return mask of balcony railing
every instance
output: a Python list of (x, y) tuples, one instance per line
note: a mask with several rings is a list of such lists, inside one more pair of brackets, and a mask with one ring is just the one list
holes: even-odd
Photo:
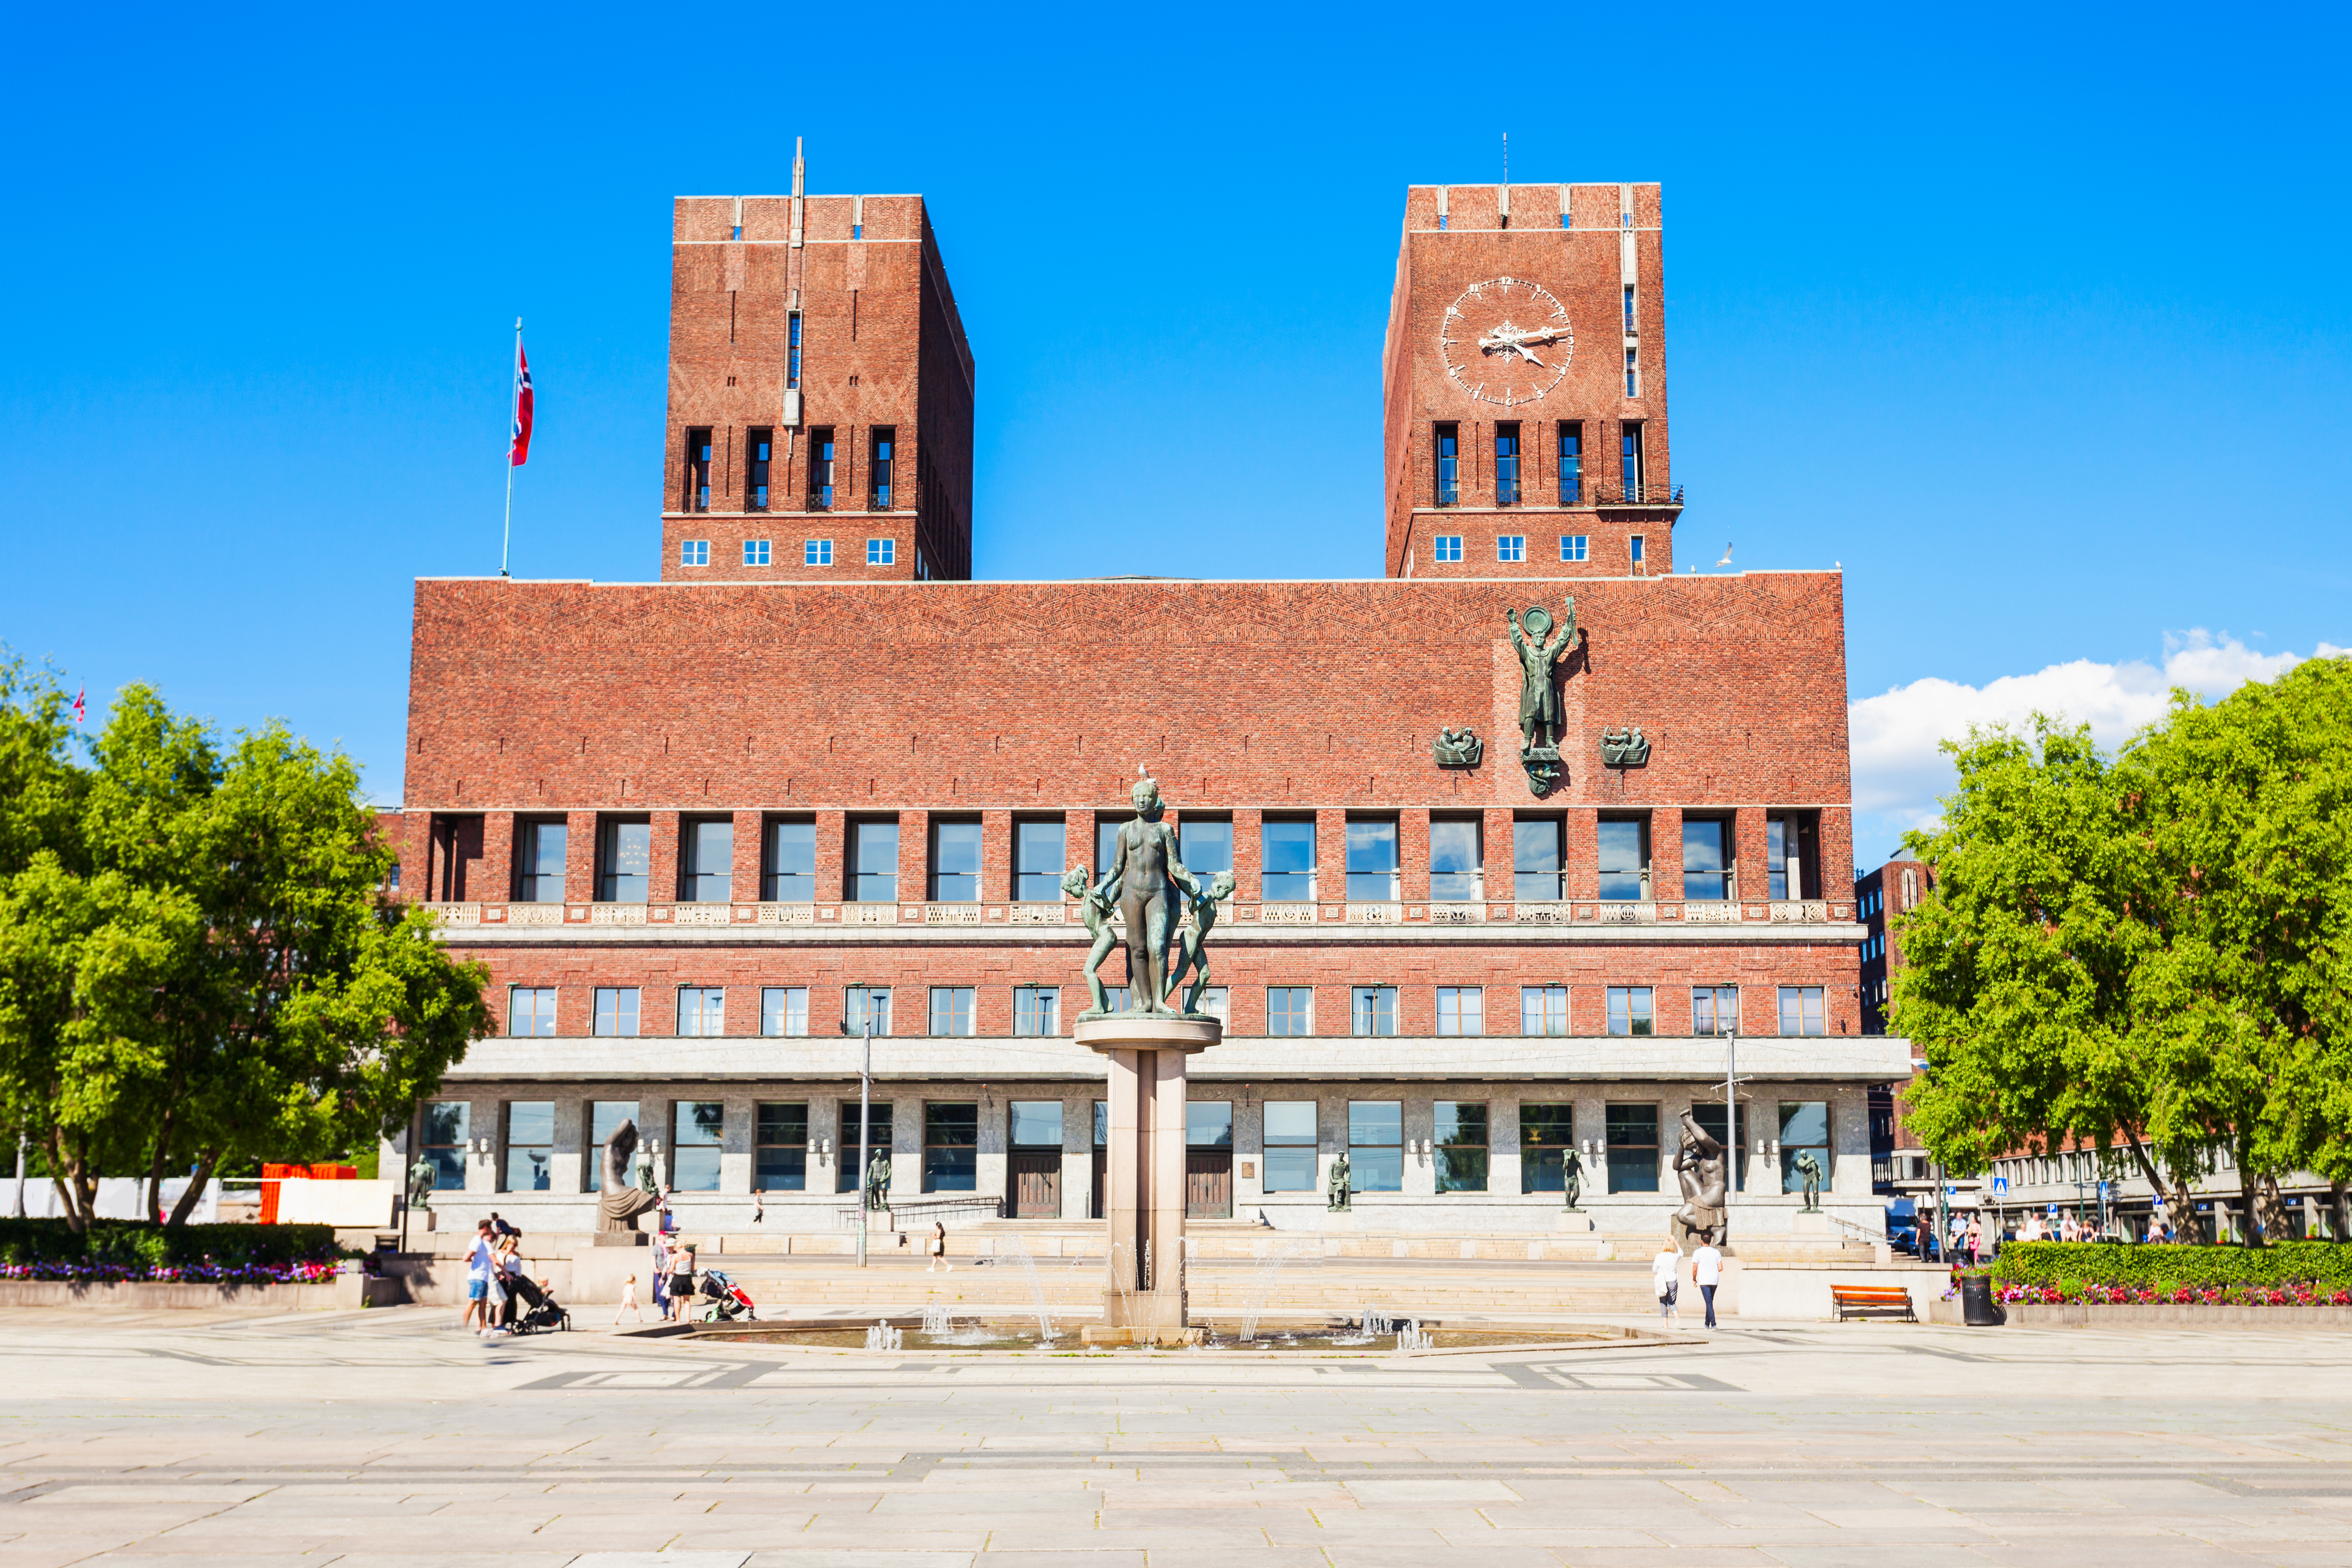
[(1624, 506), (1684, 506), (1684, 487), (1680, 485), (1653, 484), (1636, 481), (1615, 489), (1597, 488), (1594, 504), (1601, 508)]

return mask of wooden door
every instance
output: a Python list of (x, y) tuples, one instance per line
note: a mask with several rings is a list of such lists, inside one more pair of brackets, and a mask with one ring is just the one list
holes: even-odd
[(1062, 1154), (1058, 1149), (1015, 1149), (1010, 1152), (1009, 1166), (1012, 1192), (1012, 1216), (1017, 1218), (1059, 1218), (1061, 1212), (1060, 1191)]
[(1204, 1219), (1232, 1218), (1233, 1212), (1233, 1156), (1230, 1149), (1195, 1148), (1187, 1149), (1186, 1210), (1187, 1218)]

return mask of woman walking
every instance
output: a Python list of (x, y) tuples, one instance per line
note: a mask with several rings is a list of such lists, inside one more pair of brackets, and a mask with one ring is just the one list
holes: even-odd
[(942, 1268), (951, 1272), (952, 1265), (946, 1260), (946, 1237), (943, 1221), (935, 1221), (933, 1237), (928, 1240), (927, 1247), (931, 1258), (926, 1273), (938, 1271)]
[(1663, 1244), (1653, 1263), (1653, 1278), (1654, 1292), (1658, 1300), (1662, 1318), (1671, 1321), (1676, 1315), (1679, 1254), (1670, 1242)]

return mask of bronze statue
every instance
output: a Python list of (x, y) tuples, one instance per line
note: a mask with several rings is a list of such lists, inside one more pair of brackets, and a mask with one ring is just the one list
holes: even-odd
[(880, 1211), (886, 1207), (892, 1172), (891, 1163), (887, 1150), (877, 1149), (873, 1153), (866, 1173), (864, 1184), (864, 1206), (870, 1211)]
[(1085, 1016), (1102, 1016), (1109, 1011), (1108, 995), (1098, 970), (1118, 941), (1118, 934), (1110, 921), (1110, 913), (1118, 895), (1115, 887), (1107, 891), (1088, 888), (1087, 867), (1082, 863), (1066, 871), (1061, 885), (1064, 892), (1080, 902), (1080, 916), (1091, 937), (1091, 945), (1084, 969), (1093, 1005)]
[(1566, 599), (1565, 618), (1558, 637), (1545, 641), (1554, 624), (1546, 609), (1530, 607), (1523, 618), (1516, 609), (1507, 612), (1513, 645), (1523, 666), (1523, 683), (1518, 720), (1523, 735), (1523, 751), (1531, 752), (1546, 748), (1557, 749), (1562, 727), (1561, 705), (1555, 679), (1556, 668), (1576, 647), (1575, 601), (1572, 595)]
[(437, 1184), (437, 1170), (430, 1161), (421, 1154), (407, 1173), (407, 1205), (412, 1210), (429, 1210), (431, 1194)]
[(1802, 1179), (1803, 1207), (1808, 1211), (1818, 1210), (1820, 1206), (1820, 1191), (1823, 1173), (1811, 1150), (1798, 1152), (1793, 1164)]
[(1699, 1242), (1720, 1244), (1725, 1231), (1727, 1194), (1726, 1157), (1723, 1144), (1697, 1124), (1692, 1112), (1686, 1109), (1680, 1117), (1682, 1135), (1675, 1163), (1685, 1202), (1668, 1224), (1677, 1251), (1688, 1255)]
[(1137, 782), (1130, 793), (1137, 816), (1118, 830), (1113, 861), (1093, 891), (1107, 901), (1116, 886), (1118, 907), (1127, 926), (1129, 1014), (1167, 1015), (1168, 949), (1172, 924), (1169, 887), (1171, 881), (1198, 897), (1201, 886), (1178, 858), (1174, 833), (1160, 821), (1165, 812), (1157, 783), (1148, 777)]
[(1577, 1211), (1581, 1186), (1582, 1168), (1580, 1157), (1577, 1149), (1571, 1146), (1563, 1151), (1563, 1184), (1565, 1198), (1564, 1208), (1569, 1211)]
[(603, 1184), (599, 1201), (599, 1230), (606, 1232), (634, 1232), (636, 1216), (658, 1205), (658, 1195), (633, 1179), (633, 1165), (641, 1151), (638, 1134), (632, 1119), (623, 1120), (605, 1146), (602, 1162)]
[(1231, 897), (1237, 887), (1233, 872), (1217, 872), (1204, 890), (1197, 889), (1188, 900), (1194, 924), (1180, 930), (1178, 949), (1171, 968), (1168, 984), (1171, 995), (1181, 988), (1188, 967), (1195, 978), (1181, 1009), (1187, 1016), (1198, 1016), (1200, 1005), (1207, 988), (1208, 963), (1205, 952), (1205, 942), (1218, 918), (1217, 901)]
[(1331, 1167), (1327, 1187), (1328, 1210), (1335, 1212), (1352, 1210), (1351, 1174), (1348, 1154), (1342, 1150), (1336, 1157)]

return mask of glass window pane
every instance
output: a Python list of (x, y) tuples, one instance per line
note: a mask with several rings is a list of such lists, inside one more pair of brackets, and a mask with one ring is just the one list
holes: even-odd
[(1437, 1101), (1433, 1107), (1436, 1152), (1436, 1190), (1440, 1192), (1486, 1192), (1487, 1185), (1488, 1108), (1485, 1102)]
[(508, 1140), (510, 1144), (551, 1144), (553, 1140), (554, 1106), (552, 1102), (516, 1101), (508, 1104)]
[(682, 892), (687, 901), (722, 901), (731, 897), (732, 824), (728, 821), (698, 821), (688, 825), (685, 838), (686, 864)]
[(1058, 1100), (1043, 1101), (1013, 1101), (1010, 1108), (1010, 1140), (1014, 1146), (1060, 1148), (1063, 1141), (1063, 1103)]
[[(845, 1193), (860, 1190), (860, 1173), (875, 1154), (887, 1154), (893, 1147), (893, 1106), (889, 1100), (875, 1100), (868, 1109), (868, 1142), (866, 1159), (859, 1158), (861, 1106), (853, 1094), (838, 1104), (835, 1171), (836, 1191)], [(894, 1184), (910, 1180), (902, 1173), (895, 1175)]]
[(646, 900), (650, 868), (651, 826), (646, 823), (614, 822), (605, 825), (604, 863), (598, 897), (606, 902), (642, 902)]
[(1481, 825), (1474, 820), (1439, 820), (1431, 823), (1431, 898), (1438, 901), (1468, 901), (1483, 897), (1482, 878)]
[(853, 868), (851, 891), (853, 902), (891, 902), (897, 899), (897, 871), (898, 858), (898, 826), (896, 822), (865, 821), (853, 825)]
[(1303, 901), (1314, 899), (1315, 833), (1314, 823), (1270, 821), (1263, 824), (1263, 863), (1264, 898), (1276, 901)]
[(769, 825), (767, 899), (773, 901), (809, 901), (814, 898), (815, 828), (814, 822), (776, 822)]
[(1015, 900), (1034, 902), (1057, 901), (1060, 897), (1058, 882), (1063, 872), (1066, 841), (1064, 825), (1057, 821), (1024, 821), (1014, 824)]
[(1312, 1145), (1317, 1142), (1317, 1103), (1311, 1101), (1268, 1101), (1264, 1104), (1265, 1140), (1267, 1144), (1286, 1143)]
[(639, 1101), (592, 1101), (590, 1142), (599, 1150), (610, 1141), (623, 1121), (635, 1121), (639, 1113)]
[(1179, 856), (1187, 868), (1204, 878), (1233, 869), (1233, 829), (1230, 820), (1186, 818), (1180, 823)]
[(671, 1151), (672, 1186), (680, 1192), (716, 1192), (719, 1188), (720, 1152), (717, 1147), (681, 1145)]
[(1300, 1146), (1268, 1146), (1264, 1152), (1264, 1189), (1268, 1192), (1312, 1192), (1318, 1188), (1317, 1173), (1318, 1155), (1312, 1143)]
[(1609, 1192), (1654, 1192), (1659, 1190), (1659, 1165), (1657, 1109), (1654, 1104), (1612, 1104), (1606, 1106)]
[(680, 1101), (676, 1104), (674, 1139), (676, 1145), (716, 1145), (720, 1142), (723, 1130), (723, 1103), (716, 1101)]
[(1719, 901), (1729, 897), (1728, 824), (1720, 820), (1685, 819), (1684, 826), (1685, 898), (1688, 900)]
[(1402, 1104), (1397, 1101), (1360, 1102), (1350, 1101), (1349, 1107), (1349, 1135), (1351, 1145), (1376, 1144), (1402, 1144)]
[(508, 1149), (505, 1187), (509, 1192), (549, 1191), (551, 1184), (552, 1150), (543, 1146), (528, 1147), (510, 1144)]
[(758, 1142), (764, 1145), (785, 1144), (806, 1145), (809, 1138), (808, 1116), (806, 1102), (760, 1102), (757, 1108)]
[(1353, 987), (1351, 994), (1351, 1033), (1359, 1037), (1393, 1036), (1396, 1032), (1396, 991), (1393, 986)]
[(1520, 901), (1551, 901), (1561, 898), (1562, 844), (1563, 826), (1557, 818), (1514, 821), (1514, 897)]
[(1598, 825), (1600, 897), (1606, 900), (1638, 900), (1645, 896), (1644, 877), (1646, 859), (1644, 849), (1645, 823), (1622, 821), (1603, 821)]
[(1098, 818), (1096, 830), (1096, 858), (1091, 875), (1094, 881), (1099, 881), (1116, 861), (1118, 850), (1118, 836), (1123, 824), (1120, 820)]
[(974, 823), (935, 822), (932, 826), (931, 900), (945, 902), (973, 902), (979, 900), (979, 874), (981, 863), (981, 825)]
[(1191, 1101), (1186, 1107), (1186, 1141), (1189, 1148), (1231, 1148), (1233, 1140), (1233, 1108), (1230, 1102)]

